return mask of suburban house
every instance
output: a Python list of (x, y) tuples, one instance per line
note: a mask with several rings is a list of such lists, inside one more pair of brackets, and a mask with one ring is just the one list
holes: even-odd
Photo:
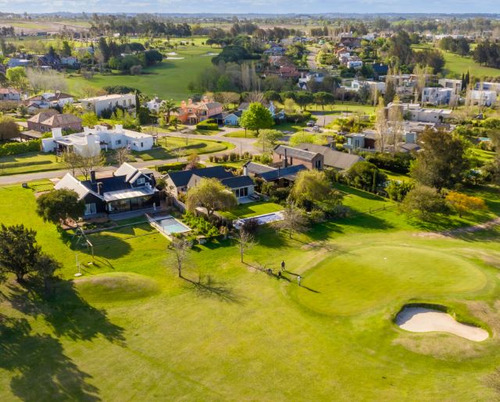
[(354, 91), (358, 92), (361, 88), (365, 87), (369, 88), (370, 92), (374, 93), (376, 92), (380, 94), (384, 94), (386, 89), (386, 85), (385, 82), (375, 81), (361, 81), (355, 78), (352, 82), (350, 87), (345, 88)]
[(176, 198), (182, 193), (186, 193), (189, 189), (197, 185), (202, 178), (216, 178), (224, 185), (228, 187), (235, 195), (239, 203), (247, 201), (249, 197), (252, 197), (255, 191), (253, 182), (251, 178), (245, 175), (241, 176), (235, 176), (232, 172), (228, 171), (222, 166), (216, 166), (207, 168), (170, 172), (163, 177), (166, 183), (166, 189), (169, 194)]
[(82, 119), (72, 114), (60, 114), (53, 109), (51, 109), (41, 112), (27, 120), (27, 129), (42, 132), (50, 132), (53, 128), (58, 128), (65, 130), (77, 131), (82, 130)]
[(470, 105), (485, 106), (489, 107), (495, 105), (497, 96), (497, 92), (493, 90), (470, 90), (467, 94), (467, 98), (466, 102)]
[(387, 105), (386, 110), (389, 111), (392, 107), (397, 107), (401, 108), (402, 114), (410, 120), (415, 121), (427, 122), (436, 123), (441, 123), (452, 117), (452, 110), (446, 109), (440, 109), (422, 108), (419, 104), (407, 103), (394, 103), (392, 102)]
[(278, 166), (277, 168), (261, 164), (249, 161), (243, 167), (244, 175), (258, 178), (265, 182), (269, 182), (278, 183), (279, 187), (287, 186), (294, 182), (298, 173), (307, 169), (303, 164), (291, 166), (283, 168)]
[(56, 107), (63, 107), (67, 104), (71, 104), (74, 102), (74, 98), (72, 95), (64, 93), (58, 91), (54, 93), (46, 93), (34, 96), (26, 99), (25, 102), (28, 106), (32, 106), (39, 109), (46, 109)]
[(7, 64), (8, 68), (19, 67), (25, 67), (29, 66), (30, 62), (30, 60), (21, 58), (10, 58)]
[(223, 105), (219, 102), (209, 101), (206, 97), (200, 102), (193, 102), (190, 98), (187, 103), (183, 100), (180, 107), (176, 113), (171, 114), (175, 116), (184, 124), (195, 125), (204, 120), (211, 119), (222, 120)]
[(82, 99), (81, 100), (81, 104), (84, 109), (90, 111), (94, 112), (96, 115), (100, 116), (104, 110), (113, 110), (117, 108), (122, 108), (128, 110), (135, 109), (136, 105), (136, 94), (109, 94), (111, 95), (100, 96)]
[(454, 92), (454, 89), (450, 88), (428, 87), (422, 88), (422, 103), (426, 103), (436, 105), (447, 105), (458, 99), (457, 96)]
[(324, 159), (323, 155), (317, 152), (310, 151), (283, 145), (277, 145), (273, 150), (273, 164), (285, 168), (289, 166), (304, 165), (308, 169), (323, 169), (324, 163)]
[(0, 88), (0, 101), (20, 101), (21, 99), (21, 94), (18, 90), (8, 87), (10, 88)]
[(223, 113), (223, 124), (227, 126), (237, 126), (239, 125), (239, 121), (241, 117), (242, 113), (241, 111), (236, 111), (234, 112), (227, 113)]
[(74, 68), (78, 68), (79, 66), (78, 58), (73, 56), (69, 56), (65, 57), (61, 57), (60, 60), (62, 66), (70, 67)]
[(150, 112), (159, 113), (160, 109), (165, 102), (165, 101), (160, 99), (157, 97), (154, 98), (146, 103), (146, 106)]
[(482, 90), (480, 89), (485, 90), (494, 91), (498, 94), (500, 94), (500, 82), (478, 82), (475, 87), (475, 89)]
[(73, 151), (81, 155), (86, 154), (96, 155), (102, 150), (117, 149), (126, 147), (134, 151), (143, 151), (151, 149), (154, 145), (155, 141), (154, 137), (148, 134), (133, 131), (124, 129), (122, 125), (116, 125), (114, 129), (109, 129), (104, 126), (96, 126), (92, 129), (87, 127), (84, 128), (84, 132), (62, 136), (61, 129), (52, 129), (52, 138), (46, 138), (42, 139), (42, 152), (63, 151)]
[(146, 170), (140, 170), (125, 162), (115, 171), (111, 177), (106, 177), (97, 179), (95, 172), (91, 172), (90, 180), (80, 181), (68, 172), (55, 186), (55, 190), (64, 189), (74, 190), (78, 195), (80, 200), (84, 199), (85, 205), (85, 217), (91, 217), (99, 214), (108, 213), (110, 214), (152, 208), (159, 204), (157, 197), (158, 190), (155, 187), (156, 184), (153, 172)]
[(304, 143), (298, 145), (297, 148), (311, 152), (315, 152), (323, 155), (323, 163), (324, 167), (328, 167), (333, 168), (339, 171), (345, 171), (351, 168), (355, 164), (361, 161), (364, 161), (364, 158), (358, 155), (349, 154), (344, 152), (337, 151), (329, 147), (321, 145)]
[(453, 90), (453, 94), (458, 96), (462, 90), (462, 80), (458, 79), (453, 79), (443, 78), (438, 80), (438, 84), (442, 87), (447, 89), (451, 89)]
[(375, 150), (376, 146), (376, 139), (377, 137), (375, 132), (366, 130), (362, 133), (351, 133), (346, 135), (347, 142), (343, 146), (350, 151), (354, 151), (361, 150), (371, 151)]

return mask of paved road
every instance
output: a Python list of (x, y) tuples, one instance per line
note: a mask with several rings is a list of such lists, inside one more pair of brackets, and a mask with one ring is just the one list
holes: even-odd
[[(238, 129), (225, 129), (224, 131), (215, 135), (184, 134), (180, 132), (162, 133), (157, 134), (162, 137), (179, 137), (191, 139), (209, 140), (216, 141), (223, 141), (231, 143), (236, 147), (233, 149), (199, 156), (201, 160), (207, 160), (210, 154), (219, 156), (226, 153), (235, 152), (241, 153), (248, 152), (255, 154), (257, 151), (253, 145), (256, 140), (251, 138), (228, 138), (223, 135)], [(0, 176), (0, 185), (7, 185), (38, 180), (59, 178), (65, 175), (69, 171), (65, 169), (59, 170), (5, 176)], [(159, 160), (135, 162), (130, 163), (138, 168), (143, 168), (160, 165), (173, 162), (186, 161), (184, 157)], [(114, 166), (106, 166), (98, 169), (98, 174), (113, 171), (117, 168)]]

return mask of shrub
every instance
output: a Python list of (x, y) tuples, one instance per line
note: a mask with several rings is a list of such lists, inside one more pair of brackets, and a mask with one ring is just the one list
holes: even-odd
[(219, 127), (216, 121), (212, 119), (208, 119), (198, 123), (196, 126), (197, 129), (202, 130), (215, 130), (215, 131), (219, 129)]
[(209, 237), (215, 237), (220, 234), (219, 230), (215, 226), (202, 216), (197, 216), (191, 213), (187, 212), (183, 216), (183, 221), (192, 229), (195, 234), (204, 236)]
[(244, 222), (241, 228), (241, 230), (242, 230), (250, 234), (254, 234), (258, 231), (259, 227), (258, 221), (255, 219), (249, 219), (245, 221)]
[(37, 139), (38, 140), (33, 140), (25, 142), (18, 142), (6, 143), (0, 146), (0, 156), (5, 156), (16, 155), (33, 152), (39, 152), (41, 148), (41, 140)]

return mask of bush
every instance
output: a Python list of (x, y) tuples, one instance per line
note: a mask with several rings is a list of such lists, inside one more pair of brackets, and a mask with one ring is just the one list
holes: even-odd
[(213, 130), (217, 131), (219, 128), (219, 127), (216, 121), (212, 119), (208, 119), (197, 124), (196, 127), (197, 129), (204, 130)]
[(219, 230), (211, 223), (202, 216), (197, 216), (191, 213), (187, 212), (182, 217), (184, 222), (192, 229), (195, 234), (208, 237), (215, 237), (220, 234)]
[(242, 224), (241, 230), (245, 231), (245, 232), (250, 234), (254, 234), (258, 231), (259, 227), (258, 221), (255, 219), (249, 219), (245, 221), (244, 220), (243, 226)]
[(309, 112), (305, 111), (301, 113), (294, 113), (286, 114), (286, 119), (288, 122), (297, 123), (303, 123), (308, 121), (311, 120), (312, 114)]
[[(170, 171), (181, 171), (186, 169), (188, 163), (186, 162), (175, 162), (167, 164), (164, 165), (156, 166), (156, 170), (161, 173), (166, 173)], [(198, 167), (201, 168), (206, 167), (203, 165), (198, 163)]]
[(366, 154), (365, 157), (366, 161), (371, 163), (381, 169), (385, 169), (396, 173), (407, 174), (409, 171), (411, 162), (416, 158), (412, 154), (408, 153), (398, 153), (394, 154), (382, 153), (376, 153), (374, 154)]
[(16, 155), (33, 152), (39, 152), (41, 149), (41, 140), (37, 139), (38, 140), (33, 140), (25, 142), (11, 142), (0, 145), (0, 156), (5, 156)]

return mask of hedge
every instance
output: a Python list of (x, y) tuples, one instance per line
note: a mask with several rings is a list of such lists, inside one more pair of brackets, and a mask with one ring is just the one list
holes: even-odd
[(39, 152), (41, 149), (41, 140), (38, 139), (25, 142), (11, 142), (0, 145), (0, 156), (7, 156), (16, 155), (33, 152)]
[(196, 128), (202, 130), (213, 130), (217, 131), (219, 128), (218, 124), (212, 119), (208, 119), (197, 124)]
[[(171, 163), (157, 166), (155, 168), (158, 172), (162, 173), (166, 173), (172, 171), (180, 171), (185, 170), (185, 169), (188, 164), (187, 162), (173, 162), (175, 163)], [(200, 168), (202, 168), (206, 166), (202, 164), (198, 164)]]

